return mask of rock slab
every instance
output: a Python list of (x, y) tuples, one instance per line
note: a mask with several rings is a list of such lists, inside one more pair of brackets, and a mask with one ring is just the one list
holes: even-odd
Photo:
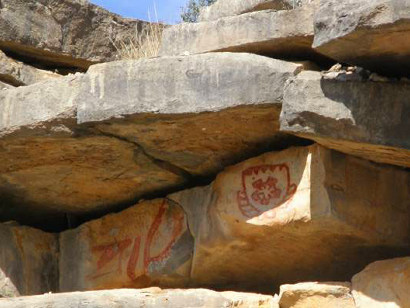
[(0, 11), (0, 48), (27, 60), (49, 67), (70, 67), (82, 69), (87, 69), (92, 63), (116, 60), (117, 50), (115, 45), (134, 37), (136, 33), (140, 32), (148, 23), (137, 20), (128, 19), (120, 17), (84, 0), (65, 0), (61, 1), (47, 0), (38, 1), (34, 0), (2, 0)]
[(280, 286), (279, 304), (281, 308), (324, 308), (328, 307), (339, 308), (356, 308), (353, 297), (350, 292), (351, 290), (351, 283), (331, 282), (323, 282), (319, 283), (311, 282), (305, 282), (292, 285), (284, 285)]
[(276, 58), (300, 58), (304, 60), (311, 58), (316, 59), (319, 55), (311, 48), (314, 33), (313, 24), (313, 17), (317, 2), (287, 11), (273, 11), (269, 10), (253, 12), (236, 16), (227, 17), (214, 21), (195, 23), (182, 23), (168, 28), (164, 30), (160, 54), (161, 56), (172, 55), (193, 54), (220, 51), (229, 52), (248, 52), (272, 56)]
[(0, 80), (14, 86), (21, 86), (33, 84), (43, 80), (60, 77), (60, 75), (49, 71), (41, 70), (18, 61), (16, 61), (6, 56), (4, 53), (0, 51)]
[[(203, 286), (209, 285), (227, 288), (238, 285), (257, 290), (266, 286), (272, 288), (281, 284), (309, 280), (329, 281), (341, 279), (348, 280), (365, 265), (384, 256), (401, 255), (409, 253), (409, 173), (399, 168), (379, 165), (315, 145), (308, 147), (293, 148), (279, 152), (268, 153), (228, 168), (218, 176), (211, 186), (189, 190), (168, 196), (184, 208), (195, 240), (195, 251), (191, 274), (193, 283)], [(320, 271), (316, 270), (320, 263)]]
[(46, 233), (32, 228), (20, 226), (14, 223), (2, 223), (0, 226), (0, 297), (11, 297), (23, 295), (30, 295), (41, 294), (47, 292), (56, 292), (58, 289), (58, 248), (57, 235)]
[(204, 289), (172, 290), (162, 290), (158, 288), (151, 288), (141, 290), (129, 289), (66, 293), (56, 294), (46, 294), (41, 296), (25, 297), (13, 299), (0, 299), (0, 308), (7, 308), (15, 307), (26, 308), (71, 308), (90, 307), (109, 308), (113, 307), (118, 308), (178, 308), (182, 307), (199, 308), (223, 308), (227, 307), (250, 308), (279, 308), (277, 301), (274, 297), (265, 295), (247, 293), (229, 292), (217, 292)]
[(159, 199), (141, 203), (118, 214), (109, 215), (97, 220), (86, 223), (77, 229), (60, 233), (60, 288), (61, 292), (85, 290), (92, 290), (129, 287), (136, 288), (154, 286), (177, 287), (183, 287), (188, 284), (193, 252), (193, 237), (189, 231), (185, 214), (181, 208), (165, 199)]
[(409, 75), (410, 67), (410, 42), (408, 38), (410, 34), (410, 1), (406, 0), (346, 0), (342, 1), (322, 0), (315, 16), (315, 35), (313, 47), (319, 52), (340, 62), (358, 65), (377, 72), (390, 75)]
[(356, 308), (400, 308), (398, 307), (406, 308), (410, 307), (410, 295), (409, 291), (410, 281), (410, 257), (406, 257), (374, 262), (369, 265), (362, 271), (354, 276), (352, 280), (352, 291), (356, 304)]
[(280, 120), (281, 124), (281, 131), (295, 134), (302, 137), (311, 139), (327, 147), (377, 162), (410, 167), (410, 139), (408, 138), (410, 130), (410, 124), (408, 120), (410, 115), (410, 84), (403, 82), (375, 82), (368, 80), (362, 80), (358, 74), (352, 74), (349, 78), (357, 78), (357, 81), (347, 81), (336, 78), (323, 78), (320, 73), (307, 71), (300, 74), (294, 79), (289, 82), (285, 89), (283, 106)]

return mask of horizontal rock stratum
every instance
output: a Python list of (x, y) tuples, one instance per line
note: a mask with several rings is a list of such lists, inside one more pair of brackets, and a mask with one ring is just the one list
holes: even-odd
[[(283, 107), (280, 120), (281, 124), (281, 131), (292, 133), (302, 137), (312, 139), (325, 146), (331, 148), (378, 162), (401, 166), (410, 167), (410, 141), (409, 137), (410, 127), (409, 117), (410, 113), (410, 84), (405, 82), (374, 82), (369, 80), (361, 81), (346, 81), (336, 78), (323, 78), (319, 72), (304, 72), (288, 83), (285, 90)], [(349, 78), (354, 78), (355, 74), (351, 74)]]
[(392, 75), (409, 75), (410, 67), (410, 42), (409, 38), (410, 32), (410, 0), (345, 0), (341, 1), (327, 0), (322, 0), (315, 16), (315, 34), (313, 47), (319, 52), (340, 62), (362, 66), (370, 70)]
[[(226, 166), (284, 144), (290, 138), (279, 133), (279, 118), (285, 82), (303, 69), (301, 65), (249, 54), (214, 53), (187, 57), (168, 57), (149, 60), (115, 62), (92, 66), (87, 74), (76, 74), (24, 87), (0, 91), (0, 133), (3, 137), (0, 141), (0, 212), (3, 219), (15, 219), (36, 225), (46, 222), (49, 229), (67, 221), (65, 214), (80, 215), (99, 213), (133, 204), (140, 197), (174, 190), (188, 183), (193, 186), (196, 177), (205, 177), (217, 173)], [(248, 84), (248, 78), (252, 78), (254, 83)]]
[(272, 296), (248, 293), (230, 292), (218, 292), (202, 289), (196, 289), (180, 290), (176, 289), (162, 290), (158, 288), (142, 289), (141, 290), (129, 289), (82, 292), (54, 294), (48, 294), (40, 296), (25, 297), (12, 299), (0, 299), (0, 308), (10, 308), (14, 307), (25, 308), (78, 308), (83, 307), (114, 308), (178, 308), (182, 307), (199, 308), (224, 308), (228, 307), (247, 308), (279, 308), (276, 298)]
[(44, 0), (40, 1), (32, 0), (2, 0), (0, 10), (0, 49), (14, 54), (31, 62), (52, 67), (71, 67), (85, 69), (94, 63), (116, 60), (117, 50), (114, 45), (122, 41), (127, 41), (149, 24), (142, 21), (124, 18), (109, 12), (85, 0)]
[(169, 55), (193, 54), (218, 51), (231, 52), (249, 52), (277, 57), (292, 58), (301, 58), (305, 60), (311, 58), (317, 58), (318, 54), (311, 48), (314, 32), (313, 23), (314, 13), (317, 5), (317, 1), (295, 9), (278, 11), (266, 10), (253, 12), (236, 16), (225, 17), (218, 20), (196, 23), (183, 23), (165, 29), (163, 35), (160, 55), (164, 56)]

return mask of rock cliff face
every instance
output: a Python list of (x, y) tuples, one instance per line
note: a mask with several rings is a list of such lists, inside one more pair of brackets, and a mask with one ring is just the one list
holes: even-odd
[(83, 0), (41, 1), (0, 0), (0, 307), (179, 307), (317, 307), (409, 307), (410, 205), (410, 87), (409, 78), (410, 5), (407, 1), (249, 0), (221, 0), (202, 10), (199, 24), (179, 24), (165, 29), (159, 57), (118, 61), (118, 44), (144, 32), (149, 23), (122, 18)]

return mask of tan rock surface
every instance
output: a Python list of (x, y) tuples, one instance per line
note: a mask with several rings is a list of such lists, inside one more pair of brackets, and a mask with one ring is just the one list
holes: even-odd
[(410, 307), (410, 257), (399, 258), (375, 262), (369, 265), (362, 271), (354, 276), (352, 280), (352, 291), (356, 304), (356, 308), (406, 308)]
[(9, 84), (16, 86), (28, 85), (36, 83), (43, 80), (60, 77), (60, 75), (52, 72), (38, 69), (18, 61), (16, 61), (8, 57), (2, 52), (0, 50), (0, 80)]
[[(0, 220), (16, 220), (53, 230), (59, 230), (72, 226), (70, 221), (87, 219), (134, 204), (139, 198), (163, 195), (187, 185), (193, 186), (220, 171), (226, 166), (261, 153), (267, 149), (281, 148), (290, 142), (299, 142), (295, 138), (279, 133), (279, 116), (285, 82), (302, 70), (302, 65), (246, 54), (215, 53), (188, 57), (173, 57), (139, 61), (122, 61), (92, 66), (87, 74), (78, 74), (0, 92), (0, 159)], [(255, 81), (247, 87), (242, 86), (251, 77)]]
[(281, 308), (356, 308), (353, 297), (350, 293), (350, 283), (334, 282), (306, 282), (304, 283), (300, 283), (293, 285), (284, 285), (280, 286), (279, 304)]
[(58, 287), (58, 250), (57, 235), (50, 234), (31, 228), (20, 226), (14, 223), (4, 223), (0, 225), (0, 297), (10, 297), (21, 295), (31, 295), (57, 291)]
[[(264, 287), (271, 288), (280, 284), (299, 281), (348, 279), (366, 264), (385, 255), (401, 255), (409, 252), (409, 172), (398, 168), (375, 164), (314, 145), (265, 154), (228, 168), (220, 174), (211, 186), (178, 193), (169, 196), (186, 210), (195, 241), (195, 252), (192, 270), (192, 281), (200, 285), (218, 285), (224, 288), (238, 285), (259, 290)], [(388, 184), (394, 182), (394, 187)]]
[(143, 202), (118, 214), (112, 214), (85, 224), (76, 229), (64, 232), (60, 236), (60, 290), (64, 292), (71, 291), (132, 287), (137, 288), (152, 286), (181, 287), (188, 285), (192, 260), (194, 241), (192, 236), (188, 229), (187, 220), (182, 208), (164, 199)]
[(38, 1), (32, 0), (2, 0), (0, 11), (0, 49), (12, 52), (25, 59), (51, 67), (70, 67), (86, 69), (93, 63), (111, 61), (116, 59), (117, 51), (114, 44), (118, 45), (120, 41), (126, 41), (134, 37), (136, 32), (141, 31), (147, 24), (146, 22), (120, 17), (84, 0), (63, 0), (59, 1), (49, 0)]

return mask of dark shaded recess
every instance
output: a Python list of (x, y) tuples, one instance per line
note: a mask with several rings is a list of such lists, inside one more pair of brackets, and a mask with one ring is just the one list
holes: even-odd
[[(342, 266), (340, 266), (341, 270), (332, 273), (322, 269), (320, 264), (314, 269), (314, 273), (307, 275), (299, 275), (292, 278), (292, 273), (289, 273), (288, 279), (279, 281), (266, 280), (261, 280), (245, 283), (244, 282), (219, 285), (195, 285), (194, 287), (206, 288), (217, 291), (233, 291), (259, 293), (270, 295), (279, 294), (279, 289), (282, 284), (294, 284), (302, 282), (315, 281), (319, 282), (338, 281), (342, 282), (347, 281), (351, 281), (352, 277), (363, 270), (368, 265), (373, 262), (400, 257), (406, 257), (410, 255), (410, 247), (391, 247), (381, 246), (377, 247), (357, 246), (352, 249), (354, 252), (354, 257), (350, 257), (341, 262)], [(335, 259), (343, 259), (345, 254), (344, 250), (339, 252), (335, 253)]]
[(89, 66), (94, 63), (89, 62), (88, 66), (78, 67), (74, 66), (74, 65), (51, 62), (47, 59), (42, 59), (35, 56), (31, 56), (30, 54), (25, 54), (24, 52), (20, 53), (18, 50), (3, 48), (0, 41), (0, 49), (9, 57), (16, 60), (39, 69), (51, 71), (55, 72), (59, 74), (64, 75), (73, 74), (77, 72), (86, 72)]

